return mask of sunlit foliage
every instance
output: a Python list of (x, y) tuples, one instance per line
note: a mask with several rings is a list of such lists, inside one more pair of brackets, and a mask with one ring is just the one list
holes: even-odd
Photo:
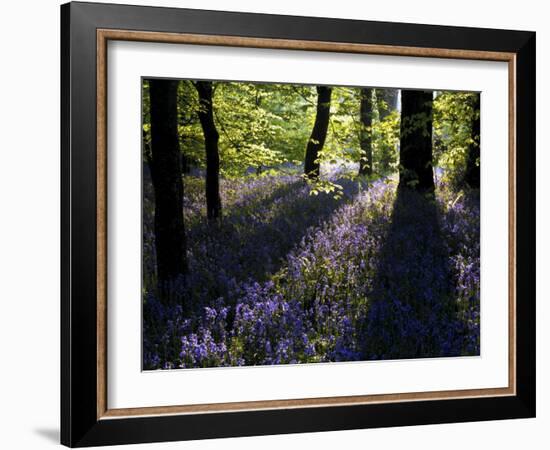
[(464, 92), (446, 92), (438, 92), (434, 100), (433, 109), (434, 113), (433, 132), (433, 155), (435, 164), (443, 168), (448, 169), (447, 173), (452, 177), (454, 182), (458, 182), (462, 179), (466, 166), (468, 148), (472, 143), (472, 118), (480, 112), (473, 109), (475, 94)]

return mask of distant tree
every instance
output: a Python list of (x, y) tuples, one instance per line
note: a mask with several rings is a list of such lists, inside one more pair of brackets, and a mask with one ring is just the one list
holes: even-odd
[(361, 126), (359, 136), (361, 151), (361, 157), (359, 165), (359, 175), (371, 175), (373, 171), (372, 133), (371, 127), (372, 127), (373, 104), (372, 99), (373, 93), (373, 89), (367, 88), (362, 88), (360, 92), (360, 118)]
[(304, 163), (304, 172), (307, 177), (315, 179), (319, 177), (320, 167), (318, 159), (318, 154), (322, 149), (326, 139), (329, 122), (331, 96), (332, 92), (332, 88), (327, 86), (317, 86), (317, 107), (315, 120), (312, 132), (307, 144)]
[(400, 144), (399, 187), (413, 189), (419, 191), (434, 191), (434, 185), (432, 161), (432, 114), (433, 95), (432, 91), (408, 90), (402, 90), (401, 105)]
[(373, 106), (378, 112), (378, 119), (373, 124), (372, 129), (373, 153), (375, 153), (376, 159), (377, 172), (385, 175), (393, 172), (397, 162), (397, 145), (399, 138), (399, 115), (397, 111), (398, 93), (399, 89), (390, 89), (379, 88), (375, 89), (376, 104)]
[(380, 121), (383, 121), (393, 111), (397, 109), (398, 91), (397, 89), (376, 89), (376, 94), (377, 104), (379, 116)]
[(207, 218), (211, 220), (221, 217), (222, 209), (221, 201), (219, 191), (219, 180), (220, 162), (218, 145), (219, 135), (214, 121), (213, 106), (213, 93), (212, 82), (208, 81), (197, 81), (195, 84), (199, 97), (199, 105), (198, 114), (204, 135), (206, 159), (206, 190)]
[[(192, 166), (198, 165), (193, 151), (198, 147), (199, 141), (197, 133), (199, 127), (199, 121), (196, 112), (197, 109), (196, 92), (190, 81), (183, 80), (178, 83), (178, 132), (180, 144), (182, 163), (182, 173), (189, 174)], [(200, 143), (200, 150), (204, 153), (201, 138)], [(203, 136), (201, 131), (200, 137)]]
[(480, 185), (480, 167), (479, 163), (480, 153), (480, 94), (478, 93), (473, 94), (472, 102), (471, 131), (471, 141), (468, 150), (465, 178), (465, 182), (472, 188), (479, 189)]
[(183, 189), (181, 165), (181, 155), (179, 145), (177, 127), (177, 81), (153, 79), (149, 81), (150, 105), (150, 133), (151, 137), (149, 161), (155, 201), (155, 209), (154, 226), (157, 270), (157, 277), (161, 293), (181, 275), (185, 273), (187, 268), (186, 251), (186, 242), (183, 218)]

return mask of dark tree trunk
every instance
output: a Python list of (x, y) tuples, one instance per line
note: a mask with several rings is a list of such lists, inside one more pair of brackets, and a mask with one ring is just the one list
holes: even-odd
[(199, 81), (194, 83), (199, 95), (200, 108), (198, 114), (204, 136), (206, 157), (206, 192), (207, 214), (208, 219), (212, 220), (221, 217), (222, 208), (219, 190), (219, 172), (220, 164), (218, 144), (219, 136), (214, 120), (212, 94), (212, 82), (206, 81)]
[(467, 160), (467, 164), (465, 176), (465, 181), (471, 188), (480, 189), (480, 167), (479, 163), (480, 153), (480, 95), (479, 93), (475, 95), (473, 106), (473, 115), (471, 127), (472, 129), (472, 138), (473, 142), (469, 145)]
[(181, 159), (182, 173), (185, 174), (189, 174), (190, 172), (190, 166), (187, 158), (183, 152), (181, 155)]
[(412, 189), (420, 191), (434, 191), (434, 186), (432, 160), (432, 115), (433, 95), (431, 91), (403, 90), (402, 97), (400, 135), (400, 161), (399, 170), (400, 178), (399, 187)]
[(384, 120), (391, 112), (397, 109), (398, 89), (376, 89), (376, 96), (378, 105), (379, 117), (380, 121)]
[(181, 167), (181, 157), (177, 129), (177, 81), (159, 80), (151, 80), (149, 84), (150, 92), (151, 138), (151, 156), (150, 163), (152, 182), (154, 188), (155, 208), (154, 227), (158, 283), (161, 292), (166, 292), (167, 287), (181, 275), (185, 273), (187, 268), (186, 253), (186, 243), (183, 216), (183, 187)]
[(329, 123), (330, 107), (332, 88), (325, 86), (317, 86), (318, 99), (317, 100), (317, 108), (315, 121), (311, 136), (307, 144), (304, 163), (304, 173), (310, 178), (318, 178), (320, 169), (320, 165), (317, 160), (319, 151), (323, 148), (326, 138)]
[(360, 92), (361, 97), (360, 102), (360, 116), (361, 128), (359, 137), (361, 152), (361, 157), (359, 167), (359, 175), (371, 175), (373, 171), (372, 136), (371, 130), (372, 122), (372, 113), (373, 109), (372, 100), (372, 94), (373, 90), (368, 88), (362, 88)]

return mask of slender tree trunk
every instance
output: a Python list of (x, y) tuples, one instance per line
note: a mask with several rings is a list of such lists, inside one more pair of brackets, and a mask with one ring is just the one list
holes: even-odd
[(376, 95), (378, 107), (379, 117), (380, 121), (384, 120), (391, 112), (397, 109), (398, 89), (376, 89)]
[(154, 227), (158, 283), (161, 292), (166, 292), (167, 287), (181, 275), (185, 273), (187, 268), (186, 251), (186, 242), (183, 218), (183, 187), (181, 167), (181, 157), (177, 129), (177, 81), (161, 80), (150, 80), (151, 152), (150, 166), (155, 200), (155, 210)]
[(326, 138), (329, 123), (330, 107), (332, 88), (325, 86), (317, 86), (318, 99), (317, 100), (317, 108), (315, 121), (311, 136), (307, 144), (304, 163), (304, 173), (311, 178), (318, 178), (320, 170), (320, 165), (317, 160), (319, 151), (323, 148)]
[(362, 88), (360, 92), (361, 97), (360, 102), (360, 116), (361, 128), (359, 137), (361, 150), (361, 157), (359, 167), (359, 175), (371, 175), (373, 171), (372, 135), (371, 129), (372, 123), (372, 110), (373, 112), (372, 96), (373, 90), (368, 88)]
[(472, 188), (479, 189), (480, 187), (480, 167), (479, 163), (480, 153), (480, 95), (479, 93), (475, 95), (473, 106), (473, 115), (471, 127), (472, 129), (472, 139), (473, 141), (470, 145), (468, 150), (467, 163), (465, 178), (466, 183)]
[(402, 98), (400, 136), (400, 165), (399, 169), (400, 177), (399, 187), (412, 189), (420, 191), (434, 191), (434, 186), (432, 160), (432, 118), (433, 92), (413, 90), (402, 90)]
[(189, 174), (190, 172), (190, 168), (188, 160), (184, 153), (181, 154), (181, 159), (182, 173), (185, 174)]
[(213, 220), (221, 217), (222, 209), (221, 201), (219, 191), (219, 172), (220, 164), (218, 144), (219, 136), (214, 120), (212, 94), (212, 82), (208, 81), (199, 81), (194, 83), (199, 95), (200, 108), (198, 114), (204, 136), (206, 157), (206, 192), (207, 214), (208, 219)]
[[(399, 89), (375, 89), (376, 105), (380, 122), (384, 121), (388, 116), (391, 113), (397, 109)], [(378, 173), (386, 174), (392, 171), (391, 165), (394, 163), (395, 153), (395, 148), (387, 143), (380, 140), (378, 147), (377, 158)]]

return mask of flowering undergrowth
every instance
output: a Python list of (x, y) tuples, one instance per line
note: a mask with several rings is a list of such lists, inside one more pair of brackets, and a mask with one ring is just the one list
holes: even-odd
[(439, 178), (435, 196), (398, 191), (394, 179), (383, 179), (371, 184), (343, 181), (343, 197), (337, 200), (328, 194), (310, 195), (310, 188), (296, 176), (284, 175), (222, 180), (221, 190), (224, 218), (213, 225), (205, 220), (203, 186), (199, 178), (185, 177), (185, 209), (189, 272), (172, 291), (171, 307), (159, 302), (155, 289), (155, 267), (152, 194), (146, 182), (144, 205), (144, 277), (143, 300), (144, 369), (154, 369), (342, 361), (472, 355), (479, 355), (479, 196), (474, 192), (455, 192)]

